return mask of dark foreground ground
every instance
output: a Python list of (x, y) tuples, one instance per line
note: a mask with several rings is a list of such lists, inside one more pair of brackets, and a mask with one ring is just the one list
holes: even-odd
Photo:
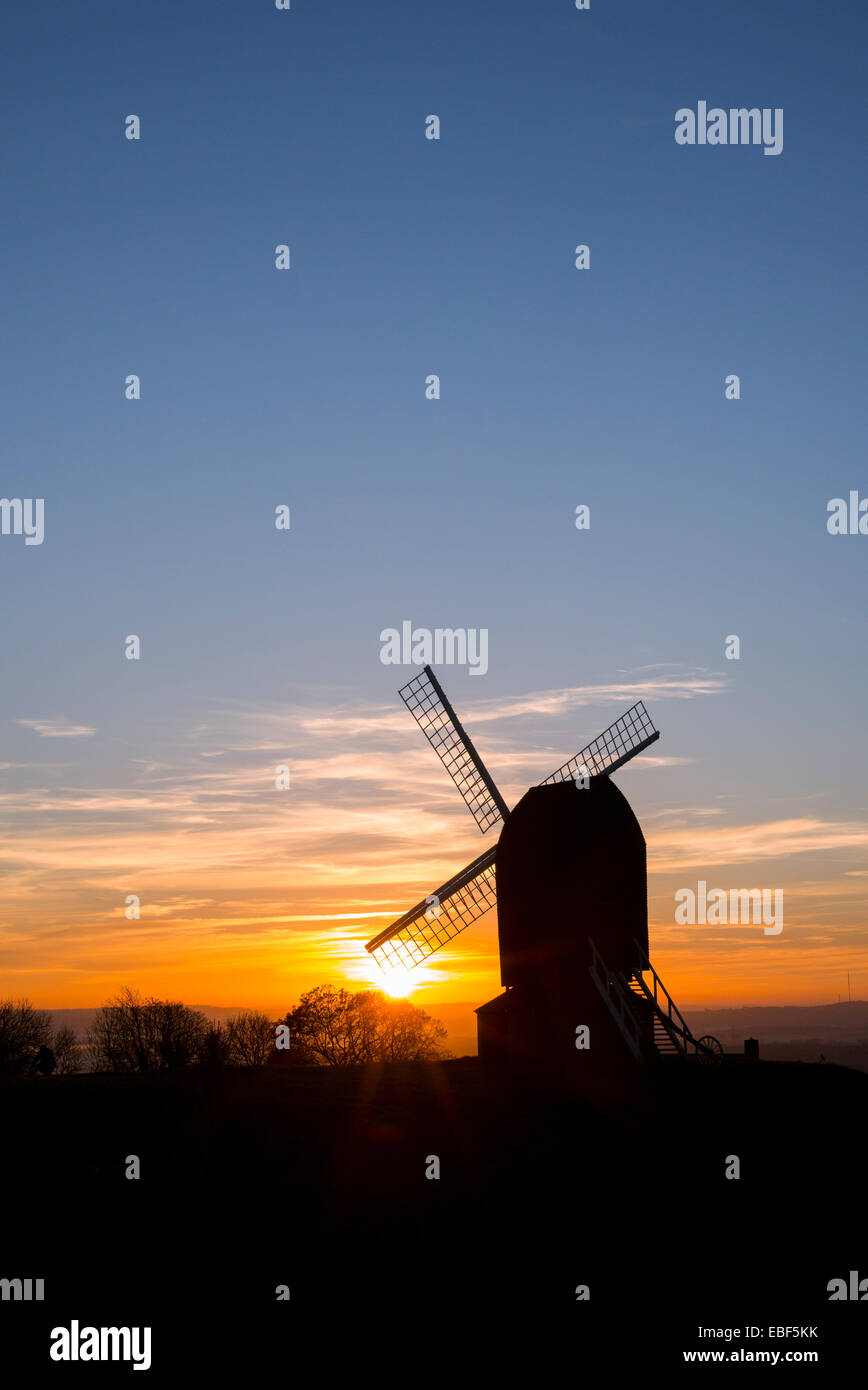
[[(153, 1330), (152, 1382), (174, 1384), (181, 1377), (221, 1384), (236, 1362), (247, 1368), (245, 1383), (310, 1378), (314, 1366), (327, 1386), (351, 1373), (433, 1382), (433, 1359), (459, 1370), (471, 1347), (493, 1365), (533, 1345), (542, 1357), (555, 1337), (570, 1350), (568, 1369), (536, 1377), (541, 1385), (577, 1380), (602, 1355), (616, 1385), (646, 1373), (706, 1375), (715, 1367), (683, 1366), (683, 1350), (818, 1350), (820, 1363), (737, 1368), (761, 1378), (789, 1373), (829, 1385), (868, 1336), (868, 1302), (828, 1302), (827, 1283), (856, 1269), (868, 1279), (866, 1135), (868, 1075), (838, 1067), (730, 1061), (715, 1071), (677, 1062), (643, 1070), (619, 1096), (580, 1097), (556, 1082), (486, 1073), (474, 1058), (443, 1063), (348, 1069), (195, 1070), (144, 1077), (5, 1078), (0, 1084), (3, 1125), (0, 1277), (45, 1278), (45, 1303), (0, 1302), (0, 1369), (22, 1368), (14, 1384), (56, 1383), (77, 1376), (111, 1385), (128, 1380), (131, 1366), (54, 1364), (47, 1355), (51, 1328), (60, 1324), (149, 1325)], [(762, 1330), (752, 1340), (697, 1339), (698, 1326)], [(817, 1326), (818, 1339), (770, 1339), (768, 1327)], [(140, 1156), (141, 1180), (125, 1179), (126, 1157)], [(724, 1177), (728, 1155), (741, 1159), (740, 1180)], [(424, 1176), (434, 1154), (441, 1161), (438, 1181)], [(289, 1301), (276, 1301), (276, 1286), (289, 1286)], [(588, 1285), (590, 1300), (577, 1301), (578, 1285)]]

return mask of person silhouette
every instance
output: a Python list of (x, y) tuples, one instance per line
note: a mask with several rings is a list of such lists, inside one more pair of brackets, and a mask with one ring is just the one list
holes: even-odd
[(33, 1065), (33, 1069), (43, 1075), (49, 1075), (54, 1071), (56, 1064), (56, 1060), (53, 1051), (48, 1047), (44, 1045), (38, 1049)]

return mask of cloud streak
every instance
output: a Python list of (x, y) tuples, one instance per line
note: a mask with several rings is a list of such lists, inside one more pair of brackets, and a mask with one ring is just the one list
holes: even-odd
[(865, 850), (868, 846), (868, 826), (857, 822), (825, 822), (811, 817), (736, 826), (696, 827), (655, 831), (649, 838), (649, 868), (655, 872), (667, 872), (692, 867), (705, 867), (785, 858), (789, 856), (838, 850)]
[(92, 737), (97, 733), (97, 729), (89, 726), (72, 724), (58, 719), (19, 719), (14, 722), (23, 727), (28, 728), (42, 737), (53, 738), (75, 738)]

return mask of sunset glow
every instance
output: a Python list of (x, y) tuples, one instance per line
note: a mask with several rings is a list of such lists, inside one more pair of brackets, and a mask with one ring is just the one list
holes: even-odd
[[(500, 990), (495, 920), (491, 913), (415, 970), (385, 976), (363, 943), (479, 853), (480, 837), (440, 766), (401, 710), (388, 705), (306, 709), (289, 699), (285, 708), (244, 709), (205, 714), (191, 730), (161, 729), (159, 758), (108, 768), (99, 730), (43, 723), (20, 733), (27, 765), (6, 770), (2, 802), (6, 871), (1, 937), (8, 985), (47, 1007), (94, 1006), (124, 984), (205, 1003), (285, 1009), (305, 989), (326, 981), (409, 996), (431, 1010), (440, 1001), (481, 1002)], [(861, 933), (868, 828), (862, 821), (821, 813), (757, 816), (730, 800), (668, 811), (697, 768), (678, 741), (679, 715), (687, 703), (711, 710), (725, 688), (723, 678), (677, 676), (622, 682), (617, 689), (559, 691), (484, 700), (466, 712), (511, 804), (559, 758), (532, 750), (541, 726), (565, 753), (632, 698), (652, 696), (664, 739), (619, 776), (648, 840), (650, 924), (655, 963), (677, 998), (700, 1007), (740, 1002), (817, 1002), (836, 999), (848, 970), (868, 969)], [(673, 893), (701, 877), (732, 884), (773, 883), (785, 889), (786, 927), (776, 941), (749, 927), (676, 926)], [(305, 748), (293, 762), (292, 791), (276, 792), (270, 769), (286, 746)], [(130, 917), (127, 896), (140, 899), (140, 917)]]

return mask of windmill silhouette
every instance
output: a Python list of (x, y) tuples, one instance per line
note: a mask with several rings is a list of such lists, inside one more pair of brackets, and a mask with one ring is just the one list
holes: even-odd
[[(586, 1059), (605, 1071), (607, 1064), (693, 1055), (705, 1063), (719, 1062), (723, 1049), (714, 1037), (695, 1039), (649, 959), (646, 848), (639, 822), (611, 775), (660, 737), (641, 701), (542, 782), (528, 790), (511, 813), (429, 665), (398, 692), (452, 778), (483, 834), (502, 823), (498, 842), (366, 944), (366, 949), (384, 969), (412, 969), (497, 905), (501, 974), (505, 992), (477, 1010), (480, 1058), (521, 1062), (574, 1059), (589, 1039)], [(582, 1025), (589, 1032), (577, 1042)]]

